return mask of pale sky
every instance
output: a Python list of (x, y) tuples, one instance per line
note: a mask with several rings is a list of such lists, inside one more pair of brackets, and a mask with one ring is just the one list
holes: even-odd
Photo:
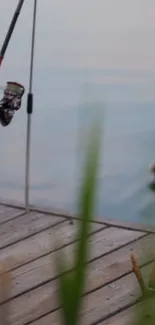
[[(111, 68), (147, 71), (155, 70), (155, 0), (38, 0), (38, 9), (36, 55), (36, 63), (40, 66), (69, 67), (106, 68)], [(26, 62), (29, 57), (29, 50), (31, 30), (32, 6), (33, 0), (26, 0), (14, 34), (7, 52), (6, 65), (21, 66), (26, 65)], [(0, 40), (3, 40), (4, 36), (6, 30), (18, 1), (16, 0), (6, 0), (0, 2), (0, 11), (1, 15), (0, 26)]]

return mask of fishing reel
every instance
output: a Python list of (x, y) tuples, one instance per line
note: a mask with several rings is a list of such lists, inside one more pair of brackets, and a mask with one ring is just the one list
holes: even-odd
[(22, 99), (23, 93), (24, 95), (25, 90), (24, 86), (16, 82), (8, 81), (5, 88), (4, 87), (4, 92), (3, 97), (0, 101), (0, 121), (3, 127), (9, 125), (14, 115), (15, 111), (19, 110), (21, 106)]

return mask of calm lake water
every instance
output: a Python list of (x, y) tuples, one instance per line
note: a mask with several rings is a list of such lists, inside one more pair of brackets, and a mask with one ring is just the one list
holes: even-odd
[[(99, 182), (97, 208), (96, 212), (99, 216), (140, 222), (155, 223), (155, 195), (148, 187), (150, 176), (148, 172), (148, 167), (150, 163), (155, 161), (155, 71), (149, 67), (145, 69), (132, 69), (132, 61), (131, 67), (120, 62), (116, 55), (115, 64), (111, 67), (102, 63), (90, 47), (91, 42), (88, 37), (88, 45), (84, 47), (86, 35), (79, 39), (76, 32), (77, 41), (72, 45), (66, 35), (65, 47), (59, 45), (63, 42), (63, 34), (71, 28), (68, 23), (66, 31), (58, 30), (52, 30), (52, 40), (56, 34), (59, 40), (49, 47), (48, 39), (43, 39), (49, 28), (48, 22), (46, 28), (39, 25), (38, 30), (37, 49), (34, 80), (34, 112), (32, 118), (31, 168), (31, 203), (74, 211), (76, 210), (76, 202), (79, 179), (80, 166), (82, 155), (82, 148), (79, 136), (84, 135), (88, 125), (92, 118), (93, 114), (99, 106), (104, 108), (103, 117), (104, 129), (102, 155), (98, 180)], [(11, 125), (6, 128), (0, 128), (1, 135), (0, 150), (1, 154), (0, 183), (0, 197), (24, 202), (25, 151), (26, 141), (26, 96), (25, 94), (21, 110), (16, 115)], [(30, 27), (27, 23), (27, 16), (31, 8), (29, 3), (26, 8), (22, 18), (19, 22), (21, 29), (16, 32), (11, 43), (1, 71), (0, 85), (8, 79), (14, 79), (23, 83), (27, 89), (29, 72), (29, 47)], [(24, 34), (25, 41), (19, 54), (17, 47), (22, 34)], [(40, 19), (45, 15), (50, 2), (46, 0), (46, 11), (39, 11)], [(7, 7), (6, 5), (3, 26), (8, 24)], [(97, 42), (93, 34), (94, 49)], [(15, 58), (14, 65), (11, 61), (11, 56)], [(74, 32), (70, 37), (73, 41)], [(58, 26), (55, 19), (54, 26)], [(77, 55), (76, 44), (79, 50)], [(103, 51), (98, 48), (98, 53)], [(0, 31), (0, 37), (4, 36)], [(144, 57), (150, 62), (148, 57)]]

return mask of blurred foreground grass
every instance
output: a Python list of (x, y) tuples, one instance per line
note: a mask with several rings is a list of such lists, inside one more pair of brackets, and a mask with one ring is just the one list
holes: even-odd
[(99, 161), (100, 148), (101, 134), (101, 126), (100, 119), (97, 119), (94, 124), (89, 137), (89, 142), (87, 145), (87, 151), (84, 168), (83, 183), (80, 190), (79, 203), (78, 207), (79, 209), (78, 215), (83, 222), (79, 222), (78, 236), (77, 247), (74, 257), (73, 265), (74, 269), (71, 273), (64, 273), (69, 268), (65, 262), (65, 258), (60, 250), (57, 256), (57, 269), (59, 274), (63, 274), (59, 279), (59, 297), (61, 305), (63, 305), (63, 317), (65, 325), (76, 325), (78, 324), (80, 309), (82, 301), (82, 295), (84, 292), (85, 276), (86, 262), (88, 259), (89, 250), (88, 243), (88, 234), (90, 230), (91, 223), (90, 222), (93, 218), (95, 198), (96, 188), (96, 183)]

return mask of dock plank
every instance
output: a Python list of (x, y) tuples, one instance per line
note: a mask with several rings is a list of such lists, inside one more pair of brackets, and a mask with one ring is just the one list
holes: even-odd
[[(21, 324), (29, 322), (35, 320), (35, 318), (39, 317), (43, 314), (50, 312), (53, 308), (54, 309), (60, 306), (57, 301), (57, 281), (52, 281), (52, 282), (45, 284), (42, 286), (26, 293), (20, 297), (16, 298), (10, 302), (11, 308), (11, 313), (10, 318), (11, 324)], [(134, 233), (129, 231), (123, 230), (119, 231), (115, 228), (110, 230), (109, 235), (111, 234), (111, 242), (109, 237), (107, 240), (107, 233), (105, 237), (102, 235), (103, 242), (107, 245), (108, 250), (114, 247), (113, 238), (119, 238), (120, 243), (128, 242), (130, 237), (132, 239), (143, 235), (136, 232)], [(99, 232), (96, 236), (96, 246), (94, 251), (96, 256), (96, 249), (97, 251), (101, 245), (103, 249), (103, 246), (97, 236), (98, 234), (100, 238), (102, 232), (106, 233), (109, 229), (104, 230)], [(89, 295), (89, 299), (91, 299), (91, 296), (95, 293)], [(131, 233), (129, 237), (128, 232)], [(93, 247), (94, 245), (94, 239), (93, 241)], [(117, 245), (117, 242), (114, 243)], [(117, 236), (116, 234), (117, 231)], [(104, 248), (106, 251), (105, 247)]]
[[(111, 317), (105, 321), (102, 321), (97, 324), (102, 325), (137, 325), (136, 320), (135, 306), (126, 309), (122, 312), (119, 313), (112, 317)], [(31, 325), (58, 325), (62, 324), (61, 319), (62, 316), (59, 310), (45, 316), (31, 323)]]
[[(135, 311), (135, 306), (126, 309), (122, 312), (116, 314), (115, 316), (111, 317), (105, 321), (97, 324), (108, 325), (138, 325), (136, 324)], [(55, 316), (55, 321), (57, 316), (58, 319), (58, 314), (56, 315), (54, 315), (53, 319), (53, 321)], [(37, 323), (33, 325), (40, 325), (42, 324), (36, 322)], [(56, 321), (55, 323), (54, 325), (56, 325)], [(44, 324), (45, 325), (46, 325), (46, 323)], [(42, 322), (42, 319), (41, 320)]]
[[(115, 315), (116, 316), (111, 317), (105, 321), (102, 321), (96, 324), (103, 325), (138, 325), (134, 323), (135, 317), (134, 319), (135, 311), (135, 307), (131, 307), (122, 312)], [(61, 320), (62, 316), (60, 312), (60, 310), (53, 312), (52, 313), (42, 317), (39, 319), (33, 322), (31, 322), (31, 325), (60, 325), (62, 324)]]
[[(52, 215), (43, 211), (32, 211), (26, 215), (23, 209), (0, 205), (0, 264), (8, 270), (12, 270), (12, 286), (9, 296), (9, 302), (5, 302), (6, 298), (1, 296), (0, 307), (0, 315), (2, 311), (2, 307), (8, 307), (9, 325), (21, 325), (26, 324), (39, 325), (60, 324), (60, 303), (58, 300), (58, 284), (57, 280), (58, 276), (55, 267), (56, 250), (59, 249), (66, 255), (66, 260), (72, 262), (73, 254), (76, 249), (77, 239), (77, 225), (80, 221), (75, 219), (74, 225), (70, 225), (64, 216)], [(85, 293), (84, 296), (80, 319), (80, 325), (94, 325), (98, 324), (109, 325), (115, 324), (124, 325), (131, 325), (129, 315), (133, 316), (133, 308), (129, 306), (135, 303), (140, 291), (134, 274), (131, 269), (131, 262), (129, 256), (133, 249), (137, 256), (143, 272), (148, 279), (154, 257), (154, 248), (155, 234), (152, 234), (151, 230), (147, 231), (140, 229), (134, 229), (128, 225), (108, 224), (98, 222), (93, 224), (89, 236), (89, 242), (91, 245), (90, 255), (87, 262)]]
[[(128, 308), (124, 311), (119, 313), (112, 317), (111, 317), (105, 321), (98, 322), (97, 324), (102, 325), (137, 325), (135, 319), (135, 307), (130, 307), (132, 308)], [(53, 312), (52, 313), (42, 317), (37, 320), (33, 322), (31, 322), (31, 325), (60, 325), (62, 324), (61, 320), (62, 316), (60, 312), (60, 310)]]
[[(116, 313), (122, 308), (127, 308), (131, 304), (135, 303), (138, 297), (140, 297), (141, 293), (139, 286), (134, 274), (132, 273), (127, 275), (96, 291), (85, 297), (84, 300), (83, 312), (81, 314), (81, 322), (80, 320), (81, 325), (87, 325), (93, 324), (97, 322), (101, 322), (114, 313)], [(152, 263), (142, 268), (143, 275), (147, 281), (151, 271), (152, 267)]]
[(65, 221), (65, 218), (63, 218), (52, 216), (46, 215), (41, 213), (31, 212), (31, 213), (23, 215), (13, 220), (7, 221), (8, 222), (2, 224), (0, 228), (0, 249), (4, 247), (19, 241), (22, 239), (27, 238), (45, 229), (53, 226), (54, 224)]
[(107, 284), (131, 272), (132, 268), (130, 257), (131, 252), (133, 251), (135, 252), (140, 266), (142, 266), (153, 260), (155, 255), (154, 253), (154, 249), (155, 235), (150, 235), (143, 237), (136, 241), (131, 244), (131, 243), (122, 248), (107, 255), (101, 258), (96, 259), (88, 265), (86, 291), (88, 292)]
[[(55, 311), (50, 314), (47, 315), (42, 317), (39, 319), (32, 322), (31, 321), (31, 325), (59, 325), (63, 324), (61, 320), (62, 320), (62, 316), (61, 315), (60, 310), (56, 311)], [(125, 325), (125, 324), (121, 324), (121, 325)], [(129, 324), (127, 324), (127, 325), (131, 325)]]
[(24, 213), (24, 210), (23, 210), (16, 208), (7, 207), (0, 204), (0, 224), (1, 224), (7, 221), (15, 218), (19, 216)]
[[(49, 253), (55, 250), (56, 243), (56, 239), (59, 238), (61, 239), (61, 244), (56, 248), (59, 248), (75, 241), (77, 232), (77, 222), (74, 223), (74, 225), (70, 225), (68, 221), (65, 220), (64, 222), (55, 225), (46, 230), (44, 230), (28, 238), (22, 240), (8, 247), (4, 248), (0, 250), (0, 262), (7, 264), (8, 270), (11, 270), (29, 262)], [(106, 228), (106, 226), (98, 224), (92, 224), (92, 233)], [(59, 216), (57, 220), (60, 220)], [(52, 222), (52, 217), (50, 221)]]
[[(135, 306), (131, 307), (128, 308), (121, 312), (120, 312), (104, 321), (100, 321), (96, 323), (99, 325), (137, 325), (137, 307), (142, 308), (141, 304), (136, 304)], [(52, 312), (52, 313), (42, 317), (39, 319), (33, 322), (31, 322), (31, 325), (50, 325), (50, 324), (54, 325), (58, 325), (62, 324), (62, 317), (61, 310), (60, 310)], [(135, 309), (136, 307), (136, 311)]]
[[(134, 306), (127, 308), (124, 310), (116, 314), (104, 321), (102, 321), (97, 324), (108, 325), (114, 325), (112, 324), (119, 325), (135, 325), (140, 324), (140, 320), (142, 323), (142, 324), (153, 325), (154, 323), (152, 316), (154, 317), (155, 313), (154, 307), (155, 297), (152, 298), (154, 299), (151, 298), (146, 301), (140, 302), (135, 304)], [(52, 319), (60, 318), (60, 313), (56, 313), (58, 314), (53, 316), (56, 317)], [(145, 322), (142, 322), (142, 318), (143, 320)]]
[[(133, 273), (112, 283), (112, 284), (98, 290), (84, 297), (83, 303), (83, 309), (81, 313), (81, 317), (80, 324), (85, 325), (103, 321), (113, 313), (119, 311), (120, 307), (126, 307), (130, 304), (135, 302), (140, 293), (139, 287), (137, 282)], [(20, 325), (28, 323), (33, 321), (45, 314), (54, 311), (59, 305), (57, 299), (57, 284), (54, 280), (51, 285), (47, 284), (32, 291), (18, 298), (13, 299), (9, 304), (9, 319), (10, 325)], [(148, 277), (151, 269), (150, 265), (143, 268), (144, 275)]]
[[(89, 262), (95, 258), (95, 261), (89, 264), (87, 274), (87, 286), (86, 291), (93, 290), (107, 282), (108, 282), (130, 271), (131, 271), (131, 265), (129, 255), (131, 247), (136, 250), (136, 253), (141, 264), (146, 262), (154, 256), (154, 251), (150, 249), (151, 243), (155, 241), (155, 235), (151, 235), (140, 239), (133, 243), (132, 245), (130, 244), (123, 248), (117, 251), (107, 255), (101, 258), (96, 259), (97, 255), (96, 254), (97, 248), (92, 251), (90, 256), (88, 260)], [(42, 284), (44, 282), (49, 281), (56, 278), (57, 274), (57, 270), (55, 268), (55, 261), (56, 253), (54, 252), (47, 255), (17, 269), (12, 272), (12, 290), (11, 297), (13, 297)], [(72, 255), (76, 248), (74, 243), (64, 248), (62, 248), (62, 252), (67, 255), (68, 262), (72, 262)], [(93, 246), (98, 245), (97, 241), (99, 236), (104, 232), (99, 232), (90, 237), (90, 244), (92, 240)], [(148, 250), (149, 248), (149, 256), (146, 257), (144, 253)], [(111, 234), (112, 236), (112, 229)]]

